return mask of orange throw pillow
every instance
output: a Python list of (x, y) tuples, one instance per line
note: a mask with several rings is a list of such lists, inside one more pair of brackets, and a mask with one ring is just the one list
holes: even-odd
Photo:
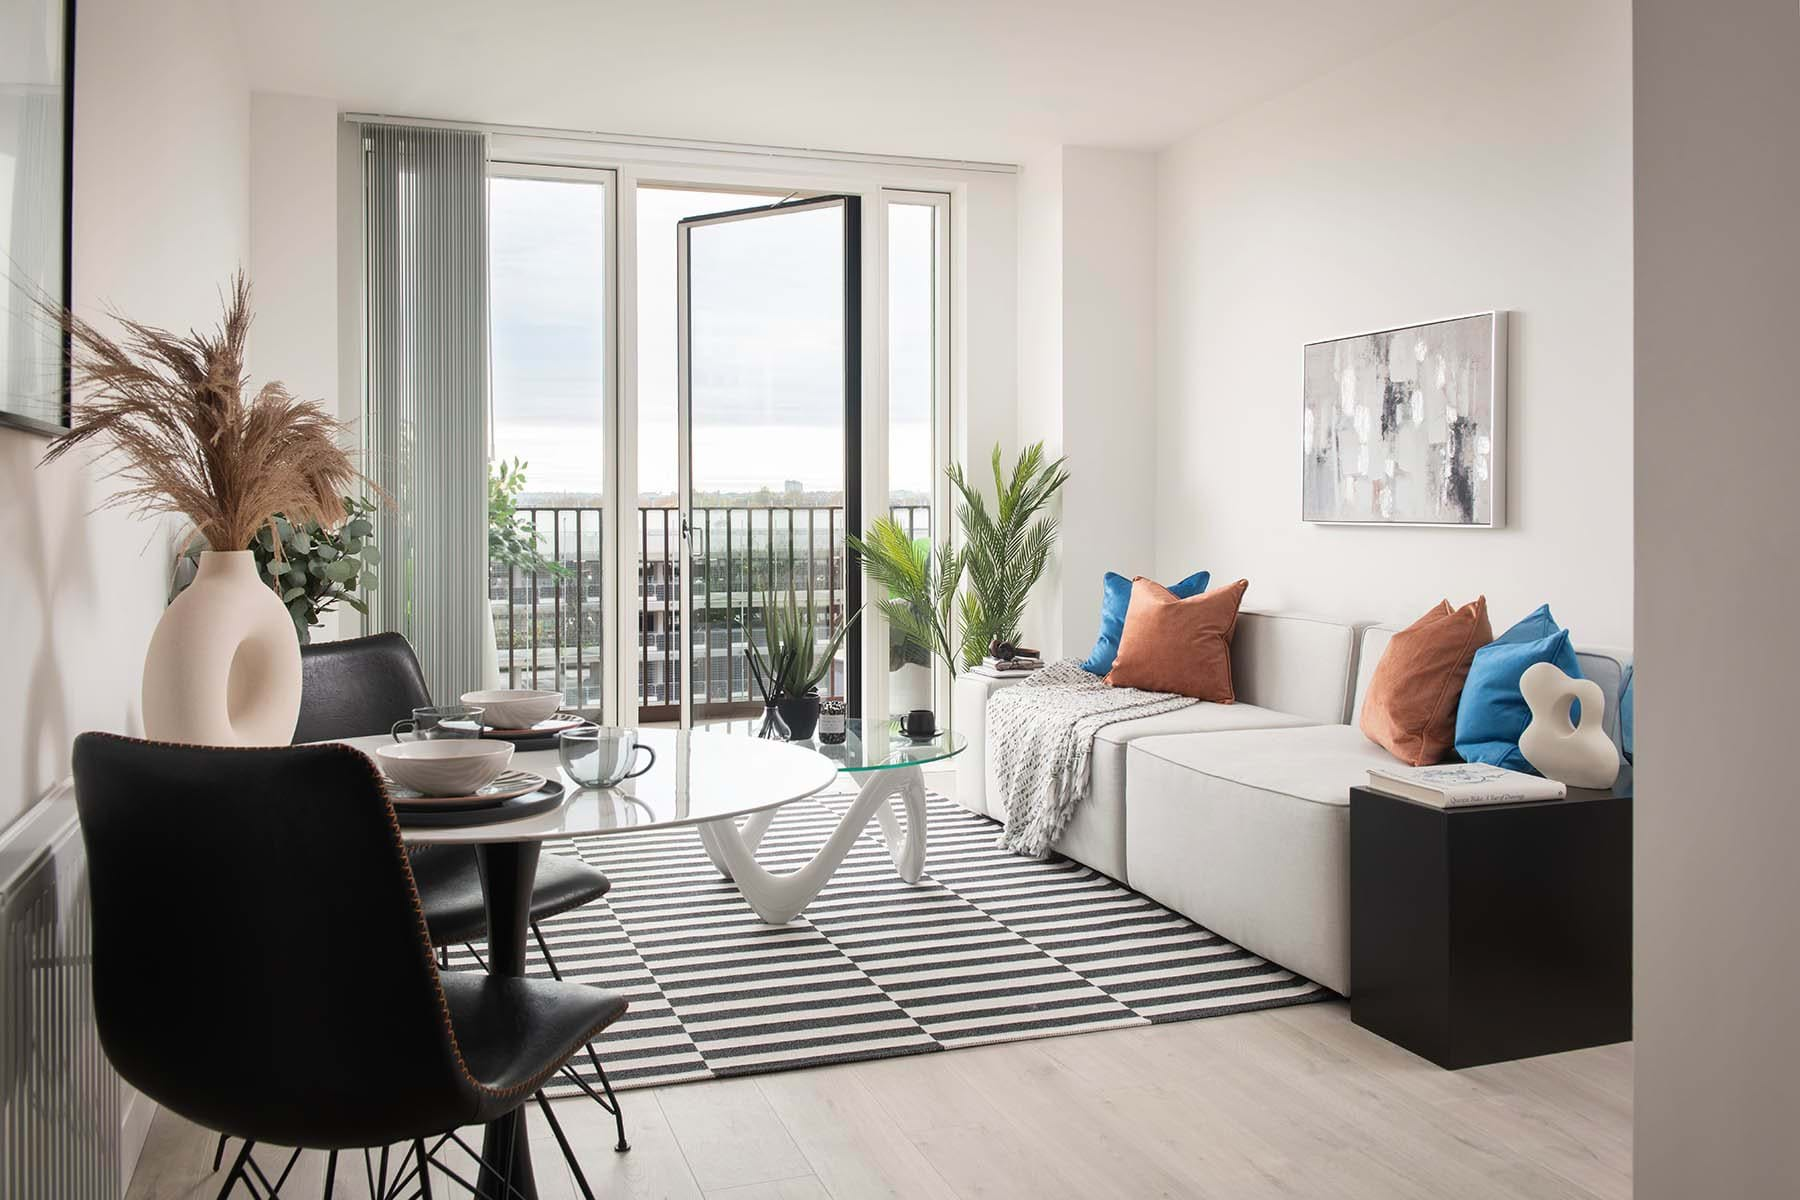
[(1455, 742), (1455, 725), (1460, 694), (1476, 650), (1493, 640), (1484, 596), (1454, 611), (1445, 600), (1391, 639), (1375, 669), (1363, 703), (1360, 726), (1365, 735), (1409, 765), (1422, 766), (1441, 762)]
[(1108, 685), (1174, 693), (1224, 704), (1234, 702), (1229, 646), (1247, 580), (1182, 599), (1154, 580), (1138, 577), (1133, 579), (1130, 601), (1115, 663), (1106, 678)]

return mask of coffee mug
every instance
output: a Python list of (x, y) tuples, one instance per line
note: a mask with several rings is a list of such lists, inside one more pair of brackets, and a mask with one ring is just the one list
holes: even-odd
[[(582, 787), (612, 787), (625, 780), (643, 775), (654, 765), (656, 755), (652, 746), (638, 743), (636, 730), (629, 728), (593, 726), (565, 731), (558, 736), (559, 757), (564, 771)], [(634, 768), (635, 753), (641, 749), (648, 757), (642, 765)]]
[(477, 738), (481, 736), (485, 710), (479, 706), (459, 705), (414, 708), (412, 718), (395, 722), (390, 731), (394, 741), (399, 742), (406, 740), (401, 737), (402, 732), (412, 733), (414, 740), (433, 740), (449, 738)]
[(907, 711), (902, 722), (902, 730), (908, 736), (914, 738), (928, 738), (936, 733), (936, 722), (933, 710), (921, 709)]

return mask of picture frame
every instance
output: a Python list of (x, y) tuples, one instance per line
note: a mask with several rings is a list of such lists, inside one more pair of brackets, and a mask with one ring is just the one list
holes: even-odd
[(1507, 312), (1492, 310), (1308, 343), (1302, 351), (1302, 446), (1301, 517), (1305, 523), (1468, 529), (1498, 529), (1506, 524), (1507, 440)]
[(51, 438), (68, 430), (72, 421), (69, 335), (55, 315), (42, 310), (45, 300), (68, 309), (72, 301), (72, 219), (74, 80), (76, 0), (13, 0), (0, 8), (0, 150), (12, 167), (0, 180), (0, 406), (0, 425)]

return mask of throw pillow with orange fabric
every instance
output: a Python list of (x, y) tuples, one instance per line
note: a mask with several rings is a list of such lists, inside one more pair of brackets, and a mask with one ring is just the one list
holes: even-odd
[(1484, 596), (1453, 611), (1446, 599), (1391, 639), (1373, 673), (1363, 704), (1359, 726), (1366, 736), (1409, 765), (1422, 766), (1442, 762), (1455, 742), (1455, 725), (1460, 695), (1476, 650), (1494, 640)]
[(1231, 670), (1230, 645), (1247, 579), (1184, 599), (1153, 580), (1138, 576), (1133, 580), (1131, 597), (1116, 659), (1105, 681), (1112, 686), (1171, 693), (1219, 703), (1235, 702)]

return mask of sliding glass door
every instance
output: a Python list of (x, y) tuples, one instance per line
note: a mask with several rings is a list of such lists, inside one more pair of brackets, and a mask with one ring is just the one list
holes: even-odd
[[(822, 646), (861, 603), (861, 579), (846, 555), (845, 532), (861, 528), (861, 215), (858, 197), (831, 196), (694, 216), (679, 222), (677, 252), (678, 441), (684, 580), (682, 588), (682, 719), (685, 724), (755, 712), (761, 699), (745, 659), (746, 638), (763, 640), (768, 609), (791, 603), (812, 616), (815, 640)], [(854, 713), (860, 704), (861, 642), (855, 629), (819, 686), (822, 694), (844, 696)]]

